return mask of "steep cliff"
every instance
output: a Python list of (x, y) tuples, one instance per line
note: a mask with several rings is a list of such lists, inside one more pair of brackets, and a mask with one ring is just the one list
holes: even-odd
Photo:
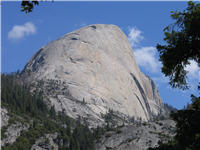
[(160, 114), (163, 104), (156, 87), (152, 80), (141, 72), (138, 67), (134, 57), (133, 51), (125, 34), (115, 25), (96, 24), (88, 26), (82, 28), (67, 34), (41, 48), (30, 60), (25, 67), (21, 75), (22, 79), (34, 86), (32, 90), (39, 89), (43, 91), (47, 102), (50, 106), (54, 106), (57, 111), (63, 111), (72, 118), (82, 117), (92, 123), (101, 124), (103, 121), (102, 114), (106, 114), (109, 109), (131, 117), (140, 118), (145, 121), (149, 121), (152, 116), (156, 116)]

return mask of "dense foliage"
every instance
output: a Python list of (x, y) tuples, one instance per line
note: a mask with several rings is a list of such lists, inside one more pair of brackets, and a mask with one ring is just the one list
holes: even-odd
[(186, 78), (187, 71), (185, 70), (185, 66), (189, 64), (191, 60), (197, 62), (199, 66), (200, 64), (200, 10), (200, 3), (195, 3), (189, 0), (187, 9), (185, 11), (181, 12), (176, 11), (172, 13), (171, 17), (175, 20), (175, 23), (166, 27), (164, 30), (165, 36), (164, 40), (167, 44), (166, 45), (162, 45), (158, 44), (157, 48), (160, 54), (160, 60), (163, 64), (162, 68), (162, 72), (167, 76), (170, 78), (170, 83), (173, 87), (177, 87), (183, 89), (187, 89), (188, 87), (187, 83)]
[[(10, 120), (9, 118), (9, 123), (22, 122), (30, 125), (29, 130), (22, 133), (12, 145), (7, 145), (1, 148), (4, 150), (29, 150), (38, 138), (43, 136), (46, 134), (54, 133), (58, 133), (58, 136), (55, 141), (58, 145), (60, 150), (91, 150), (95, 149), (94, 147), (95, 141), (99, 139), (104, 132), (104, 130), (99, 127), (92, 132), (87, 125), (80, 124), (80, 120), (75, 121), (67, 116), (62, 112), (55, 113), (54, 107), (48, 108), (43, 99), (41, 92), (30, 93), (30, 86), (22, 84), (21, 85), (17, 77), (19, 75), (14, 73), (10, 74), (1, 74), (2, 86), (2, 93), (1, 97), (2, 101), (2, 107), (6, 107), (9, 112)], [(2, 128), (2, 139), (3, 137), (6, 130), (6, 128)], [(15, 116), (20, 116), (19, 118)]]
[(172, 118), (176, 121), (177, 125), (177, 129), (175, 138), (178, 149), (183, 150), (185, 149), (190, 150), (195, 150), (200, 149), (200, 97), (193, 97), (192, 100), (193, 102), (191, 106), (185, 110), (181, 110), (176, 113), (172, 114)]
[(26, 13), (32, 12), (32, 11), (34, 7), (34, 6), (39, 4), (38, 0), (22, 0), (21, 4), (21, 8), (23, 8), (20, 10)]
[(1, 75), (2, 91), (1, 99), (2, 101), (2, 106), (6, 106), (10, 109), (15, 113), (20, 114), (27, 114), (31, 117), (39, 116), (46, 117), (48, 113), (48, 110), (46, 105), (42, 99), (42, 93), (35, 93), (33, 96), (30, 92), (30, 88), (28, 87), (30, 86), (17, 84), (17, 80), (16, 78), (18, 75), (14, 73), (10, 74), (6, 74), (8, 75), (3, 74)]
[[(188, 7), (186, 11), (182, 12), (174, 12), (171, 17), (177, 21), (170, 27), (169, 25), (165, 30), (165, 41), (169, 44), (164, 46), (158, 45), (157, 47), (160, 53), (160, 59), (163, 64), (162, 70), (165, 75), (170, 77), (170, 83), (173, 87), (177, 87), (183, 89), (187, 89), (186, 76), (186, 72), (184, 67), (188, 64), (190, 60), (196, 61), (200, 67), (200, 7), (200, 3), (195, 3), (190, 1), (188, 3)], [(150, 150), (200, 150), (200, 97), (195, 97), (197, 96), (192, 95), (192, 104), (188, 105), (188, 108), (181, 110), (171, 114), (171, 117), (175, 120), (177, 129), (175, 134), (174, 140), (167, 142), (169, 143), (164, 143), (160, 142), (158, 147), (154, 148), (150, 148)], [(200, 92), (200, 85), (198, 89)]]

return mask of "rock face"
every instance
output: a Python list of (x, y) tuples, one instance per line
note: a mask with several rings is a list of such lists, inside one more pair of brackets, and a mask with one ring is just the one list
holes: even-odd
[(4, 146), (9, 144), (13, 144), (16, 140), (21, 134), (22, 131), (27, 131), (29, 127), (29, 125), (27, 124), (23, 124), (19, 122), (18, 122), (14, 124), (12, 124), (9, 126), (8, 127), (5, 133), (5, 139), (4, 137), (1, 141), (1, 146)]
[(138, 67), (134, 57), (133, 51), (125, 34), (115, 25), (96, 24), (88, 26), (82, 28), (67, 34), (41, 48), (30, 60), (25, 67), (21, 75), (22, 78), (36, 87), (40, 87), (46, 96), (47, 102), (58, 111), (63, 111), (68, 115), (74, 118), (80, 116), (86, 118), (90, 121), (99, 123), (103, 121), (101, 114), (107, 113), (109, 109), (115, 111), (116, 111), (131, 117), (140, 118), (145, 121), (147, 121), (153, 116), (158, 115), (161, 111), (163, 104), (156, 87), (152, 80), (141, 72)]
[(100, 142), (96, 144), (96, 149), (99, 150), (115, 149), (120, 150), (146, 150), (151, 147), (155, 147), (158, 146), (158, 141), (162, 141), (164, 143), (172, 139), (175, 134), (175, 122), (171, 120), (162, 120), (158, 121), (145, 123), (137, 123), (126, 126), (123, 127), (115, 131), (110, 131), (107, 133), (102, 137)]
[(8, 122), (9, 118), (7, 109), (1, 107), (1, 128), (4, 126), (8, 125)]
[(42, 137), (37, 140), (33, 146), (32, 144), (31, 150), (58, 150), (58, 145), (53, 141), (56, 140), (57, 136), (56, 132), (55, 134), (46, 134), (45, 137)]

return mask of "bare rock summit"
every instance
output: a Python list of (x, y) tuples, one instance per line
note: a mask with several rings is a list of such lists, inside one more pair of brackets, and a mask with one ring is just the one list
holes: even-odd
[(67, 34), (41, 48), (30, 60), (26, 65), (21, 75), (25, 81), (29, 82), (36, 87), (31, 90), (42, 89), (47, 101), (49, 105), (55, 107), (56, 111), (62, 111), (73, 118), (82, 117), (91, 122), (95, 122), (99, 125), (103, 121), (102, 114), (106, 114), (109, 109), (131, 117), (140, 118), (145, 121), (147, 121), (153, 116), (159, 115), (163, 108), (163, 104), (154, 82), (140, 71), (137, 65), (132, 48), (125, 34), (121, 30), (120, 28), (114, 25), (100, 24), (95, 24), (93, 25), (87, 26)]

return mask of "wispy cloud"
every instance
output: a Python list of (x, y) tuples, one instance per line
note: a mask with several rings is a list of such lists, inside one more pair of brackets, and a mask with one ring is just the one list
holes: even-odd
[(198, 62), (193, 61), (195, 60), (190, 60), (190, 64), (188, 64), (185, 68), (186, 71), (188, 71), (187, 77), (187, 81), (191, 91), (194, 93), (197, 89), (197, 87), (200, 81), (200, 68), (197, 63)]
[(138, 46), (138, 44), (141, 43), (139, 42), (145, 38), (142, 36), (142, 32), (135, 27), (129, 27), (129, 31), (128, 38), (133, 48), (134, 47)]
[(135, 27), (129, 27), (128, 32), (129, 30), (128, 37), (128, 38), (132, 47), (134, 48), (134, 56), (135, 54), (136, 61), (140, 67), (141, 67), (147, 71), (150, 72), (155, 73), (159, 71), (160, 63), (156, 57), (156, 48), (151, 46), (147, 47), (142, 47), (140, 43), (144, 38), (142, 35), (142, 31), (141, 31)]
[(169, 81), (168, 77), (166, 77), (161, 73), (160, 73), (156, 76), (152, 77), (153, 80), (156, 84), (158, 87), (160, 84), (164, 84), (169, 83)]
[(134, 52), (136, 60), (139, 66), (140, 66), (146, 69), (147, 71), (152, 72), (154, 73), (159, 71), (160, 63), (156, 58), (156, 48), (154, 47), (143, 47), (141, 48), (135, 49)]
[(35, 25), (31, 22), (27, 22), (23, 25), (17, 25), (13, 26), (13, 28), (9, 31), (8, 35), (8, 39), (12, 40), (16, 40), (21, 39), (26, 36), (31, 35), (36, 33), (36, 29)]
[(200, 81), (200, 69), (197, 63), (198, 62), (196, 62), (193, 60), (191, 60), (189, 66), (188, 64), (185, 68), (186, 71), (188, 71), (188, 75), (189, 79), (199, 79)]

